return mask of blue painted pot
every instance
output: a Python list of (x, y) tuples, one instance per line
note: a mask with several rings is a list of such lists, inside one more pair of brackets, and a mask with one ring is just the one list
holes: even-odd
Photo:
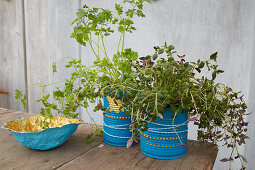
[(174, 159), (179, 158), (187, 154), (187, 145), (188, 123), (188, 113), (183, 110), (180, 111), (175, 118), (174, 122), (171, 116), (175, 114), (169, 109), (165, 109), (163, 113), (163, 120), (158, 118), (153, 122), (148, 123), (149, 129), (141, 134), (141, 142), (140, 144), (142, 153), (150, 157), (160, 159)]
[(131, 116), (127, 113), (125, 109), (123, 109), (119, 110), (121, 105), (121, 103), (117, 105), (116, 104), (112, 102), (111, 98), (107, 97), (108, 98), (104, 97), (104, 108), (106, 108), (106, 111), (103, 118), (104, 123), (103, 124), (103, 138), (104, 142), (110, 145), (114, 146), (118, 146), (125, 147), (127, 143), (128, 139), (132, 138), (132, 134), (130, 131)]

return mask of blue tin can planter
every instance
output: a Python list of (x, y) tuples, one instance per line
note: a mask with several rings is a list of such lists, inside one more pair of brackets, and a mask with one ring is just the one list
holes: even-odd
[(163, 113), (163, 120), (158, 118), (153, 122), (148, 123), (149, 129), (141, 134), (141, 142), (140, 144), (142, 153), (150, 157), (160, 159), (174, 159), (179, 158), (187, 154), (187, 145), (188, 123), (188, 113), (183, 110), (179, 113), (178, 113), (173, 122), (173, 120), (171, 116), (176, 113), (174, 113), (169, 109), (165, 109)]
[(103, 127), (103, 138), (104, 142), (110, 145), (114, 146), (118, 146), (125, 147), (127, 144), (128, 138), (129, 140), (132, 136), (132, 132), (130, 132), (130, 130), (131, 116), (127, 114), (125, 109), (124, 108), (120, 109), (122, 105), (121, 101), (119, 99), (117, 102), (118, 105), (116, 105), (111, 97), (104, 97), (104, 108), (106, 108), (106, 111), (103, 120), (104, 120)]

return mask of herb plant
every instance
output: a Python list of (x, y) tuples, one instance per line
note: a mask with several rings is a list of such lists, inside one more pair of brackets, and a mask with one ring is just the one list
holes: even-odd
[[(217, 75), (225, 71), (218, 69), (217, 60), (217, 52), (211, 55), (209, 59), (204, 61), (200, 60), (196, 62), (187, 62), (184, 55), (175, 55), (174, 46), (165, 44), (162, 48), (158, 46), (154, 47), (155, 51), (154, 55), (148, 55), (145, 57), (141, 57), (132, 65), (135, 70), (132, 74), (136, 76), (136, 85), (133, 85), (132, 92), (127, 95), (123, 95), (124, 105), (129, 111), (133, 118), (133, 127), (138, 127), (133, 129), (135, 138), (139, 132), (148, 130), (148, 122), (153, 121), (158, 117), (163, 118), (162, 114), (165, 108), (169, 108), (175, 112), (174, 119), (182, 108), (189, 113), (190, 121), (195, 121), (194, 124), (198, 126), (198, 134), (197, 139), (201, 141), (207, 141), (216, 144), (222, 141), (224, 146), (233, 150), (229, 157), (222, 159), (223, 162), (230, 162), (234, 159), (239, 159), (243, 169), (245, 168), (243, 162), (247, 162), (244, 156), (239, 153), (238, 146), (245, 144), (245, 140), (249, 138), (246, 134), (248, 123), (244, 118), (247, 107), (244, 101), (241, 92), (235, 92), (229, 87), (221, 83), (216, 83), (215, 79)], [(204, 76), (196, 76), (204, 70), (212, 73), (211, 79)], [(158, 57), (165, 54), (165, 57)]]
[[(73, 22), (74, 27), (71, 36), (73, 38), (80, 44), (84, 46), (89, 45), (96, 59), (93, 65), (89, 66), (83, 65), (80, 60), (68, 58), (69, 62), (64, 66), (71, 72), (71, 76), (65, 80), (48, 84), (37, 83), (32, 85), (39, 85), (43, 90), (42, 98), (36, 101), (42, 103), (44, 107), (42, 108), (40, 113), (43, 115), (52, 116), (53, 111), (73, 118), (77, 118), (79, 114), (77, 109), (80, 107), (86, 108), (88, 114), (91, 117), (87, 109), (89, 107), (89, 103), (98, 103), (93, 111), (104, 110), (102, 104), (103, 96), (113, 96), (117, 94), (116, 85), (125, 87), (129, 85), (133, 78), (131, 64), (138, 59), (138, 53), (129, 48), (125, 49), (124, 47), (126, 35), (131, 33), (136, 29), (133, 20), (136, 17), (145, 17), (145, 16), (142, 10), (145, 2), (149, 3), (149, 0), (123, 0), (124, 6), (123, 4), (115, 3), (115, 10), (113, 11), (101, 8), (89, 8), (86, 4), (76, 13), (77, 17)], [(108, 56), (107, 50), (105, 44), (105, 39), (114, 34), (119, 34), (119, 40), (117, 45), (116, 43), (116, 54), (112, 57)], [(17, 89), (15, 95), (16, 99), (20, 99), (26, 108), (27, 90), (21, 91)], [(58, 86), (51, 94), (44, 94), (45, 89), (49, 86), (55, 85), (61, 82), (65, 82), (63, 87)], [(54, 62), (52, 66), (53, 74), (57, 72), (57, 63)], [(91, 133), (87, 141), (88, 142), (92, 141), (94, 133)], [(96, 135), (100, 134), (98, 127), (95, 133)]]

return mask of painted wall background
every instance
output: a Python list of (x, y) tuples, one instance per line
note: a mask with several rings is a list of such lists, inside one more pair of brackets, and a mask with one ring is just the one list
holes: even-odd
[[(142, 56), (153, 52), (153, 46), (158, 45), (163, 45), (164, 41), (174, 45), (179, 53), (186, 54), (188, 60), (196, 60), (199, 58), (208, 58), (211, 53), (218, 51), (218, 66), (226, 72), (216, 79), (230, 86), (234, 89), (232, 90), (242, 91), (245, 95), (245, 99), (248, 104), (250, 112), (255, 112), (255, 91), (253, 87), (255, 82), (255, 1), (251, 0), (152, 0), (151, 4), (145, 6), (146, 19), (136, 19), (137, 31), (128, 37), (125, 46), (127, 48), (131, 47)], [(114, 8), (114, 0), (0, 0), (0, 89), (9, 91), (9, 95), (0, 95), (0, 107), (16, 110), (24, 111), (20, 102), (14, 99), (14, 89), (26, 89), (31, 84), (40, 82), (45, 83), (55, 82), (63, 79), (70, 74), (64, 69), (65, 61), (60, 60), (67, 56), (81, 59), (84, 64), (92, 64), (94, 57), (90, 49), (82, 47), (76, 43), (74, 39), (69, 38), (72, 31), (71, 23), (75, 17), (76, 10), (86, 3), (90, 6)], [(255, 163), (255, 152), (252, 152), (255, 141), (255, 136), (254, 115), (250, 115), (248, 119), (250, 123), (248, 133), (251, 138), (248, 142), (245, 148), (241, 148), (242, 153), (247, 156), (248, 162), (247, 169), (254, 169)], [(39, 113), (41, 105), (35, 102), (41, 95), (42, 90), (38, 87), (32, 87), (28, 93), (28, 109), (25, 111)], [(227, 169), (228, 165), (220, 162), (219, 161), (227, 151), (223, 149), (220, 149), (214, 168), (215, 169)], [(108, 53), (114, 54), (117, 41), (117, 36), (107, 40)], [(92, 113), (93, 107), (89, 109), (98, 124), (102, 124), (102, 112)], [(189, 124), (189, 139), (196, 139), (196, 128), (191, 124)], [(53, 76), (51, 70), (51, 63), (57, 61), (58, 72)], [(89, 123), (90, 121), (84, 109), (80, 109), (80, 117)], [(232, 168), (237, 169), (234, 163)], [(48, 93), (52, 88), (46, 90)]]

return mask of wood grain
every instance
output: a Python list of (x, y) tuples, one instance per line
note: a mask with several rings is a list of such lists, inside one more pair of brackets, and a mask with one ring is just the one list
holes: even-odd
[[(28, 87), (35, 83), (41, 83), (45, 84), (49, 83), (49, 74), (51, 67), (50, 68), (49, 57), (48, 30), (48, 15), (48, 10), (47, 1), (37, 0), (24, 0), (25, 21), (26, 35), (25, 40), (26, 38), (26, 47), (27, 69), (27, 81)], [(35, 101), (42, 97), (42, 87), (34, 86), (28, 89), (28, 111), (30, 112), (39, 113), (40, 111), (41, 105)]]
[(16, 112), (16, 111), (3, 108), (0, 108), (0, 115), (7, 114), (11, 113)]
[(19, 110), (23, 110), (22, 103), (15, 99), (14, 93), (15, 89), (25, 89), (24, 63), (23, 28), (22, 20), (23, 22), (22, 7), (22, 1), (10, 1), (0, 0), (0, 24), (1, 22), (0, 31), (0, 89), (9, 92), (9, 95), (0, 94), (0, 107), (3, 107), (11, 109)]
[[(23, 146), (13, 137), (11, 133), (3, 129), (0, 129), (0, 170), (9, 169), (53, 169), (62, 165), (72, 160), (95, 147), (102, 142), (102, 137), (95, 137), (95, 139), (92, 143), (88, 144), (84, 142), (86, 138), (89, 134), (91, 129), (91, 125), (80, 125), (76, 132), (61, 146), (57, 148), (51, 150), (45, 151), (34, 150)], [(6, 121), (15, 119), (18, 117), (28, 117), (34, 114), (27, 113), (23, 113), (17, 114), (18, 113), (14, 113), (7, 115), (9, 114), (0, 115), (0, 122), (1, 126)]]
[(136, 145), (128, 149), (121, 147), (115, 147), (105, 144), (103, 148), (96, 147), (70, 162), (61, 167), (60, 169), (113, 169), (137, 169), (141, 170), (150, 169), (158, 169), (167, 170), (171, 169), (175, 170), (178, 169), (182, 170), (186, 169), (203, 170), (212, 169), (217, 155), (217, 149), (213, 149), (204, 144), (201, 145), (200, 143), (193, 141), (188, 141), (188, 150), (187, 155), (181, 158), (172, 160), (164, 160), (154, 159), (146, 156), (141, 153), (139, 144)]

